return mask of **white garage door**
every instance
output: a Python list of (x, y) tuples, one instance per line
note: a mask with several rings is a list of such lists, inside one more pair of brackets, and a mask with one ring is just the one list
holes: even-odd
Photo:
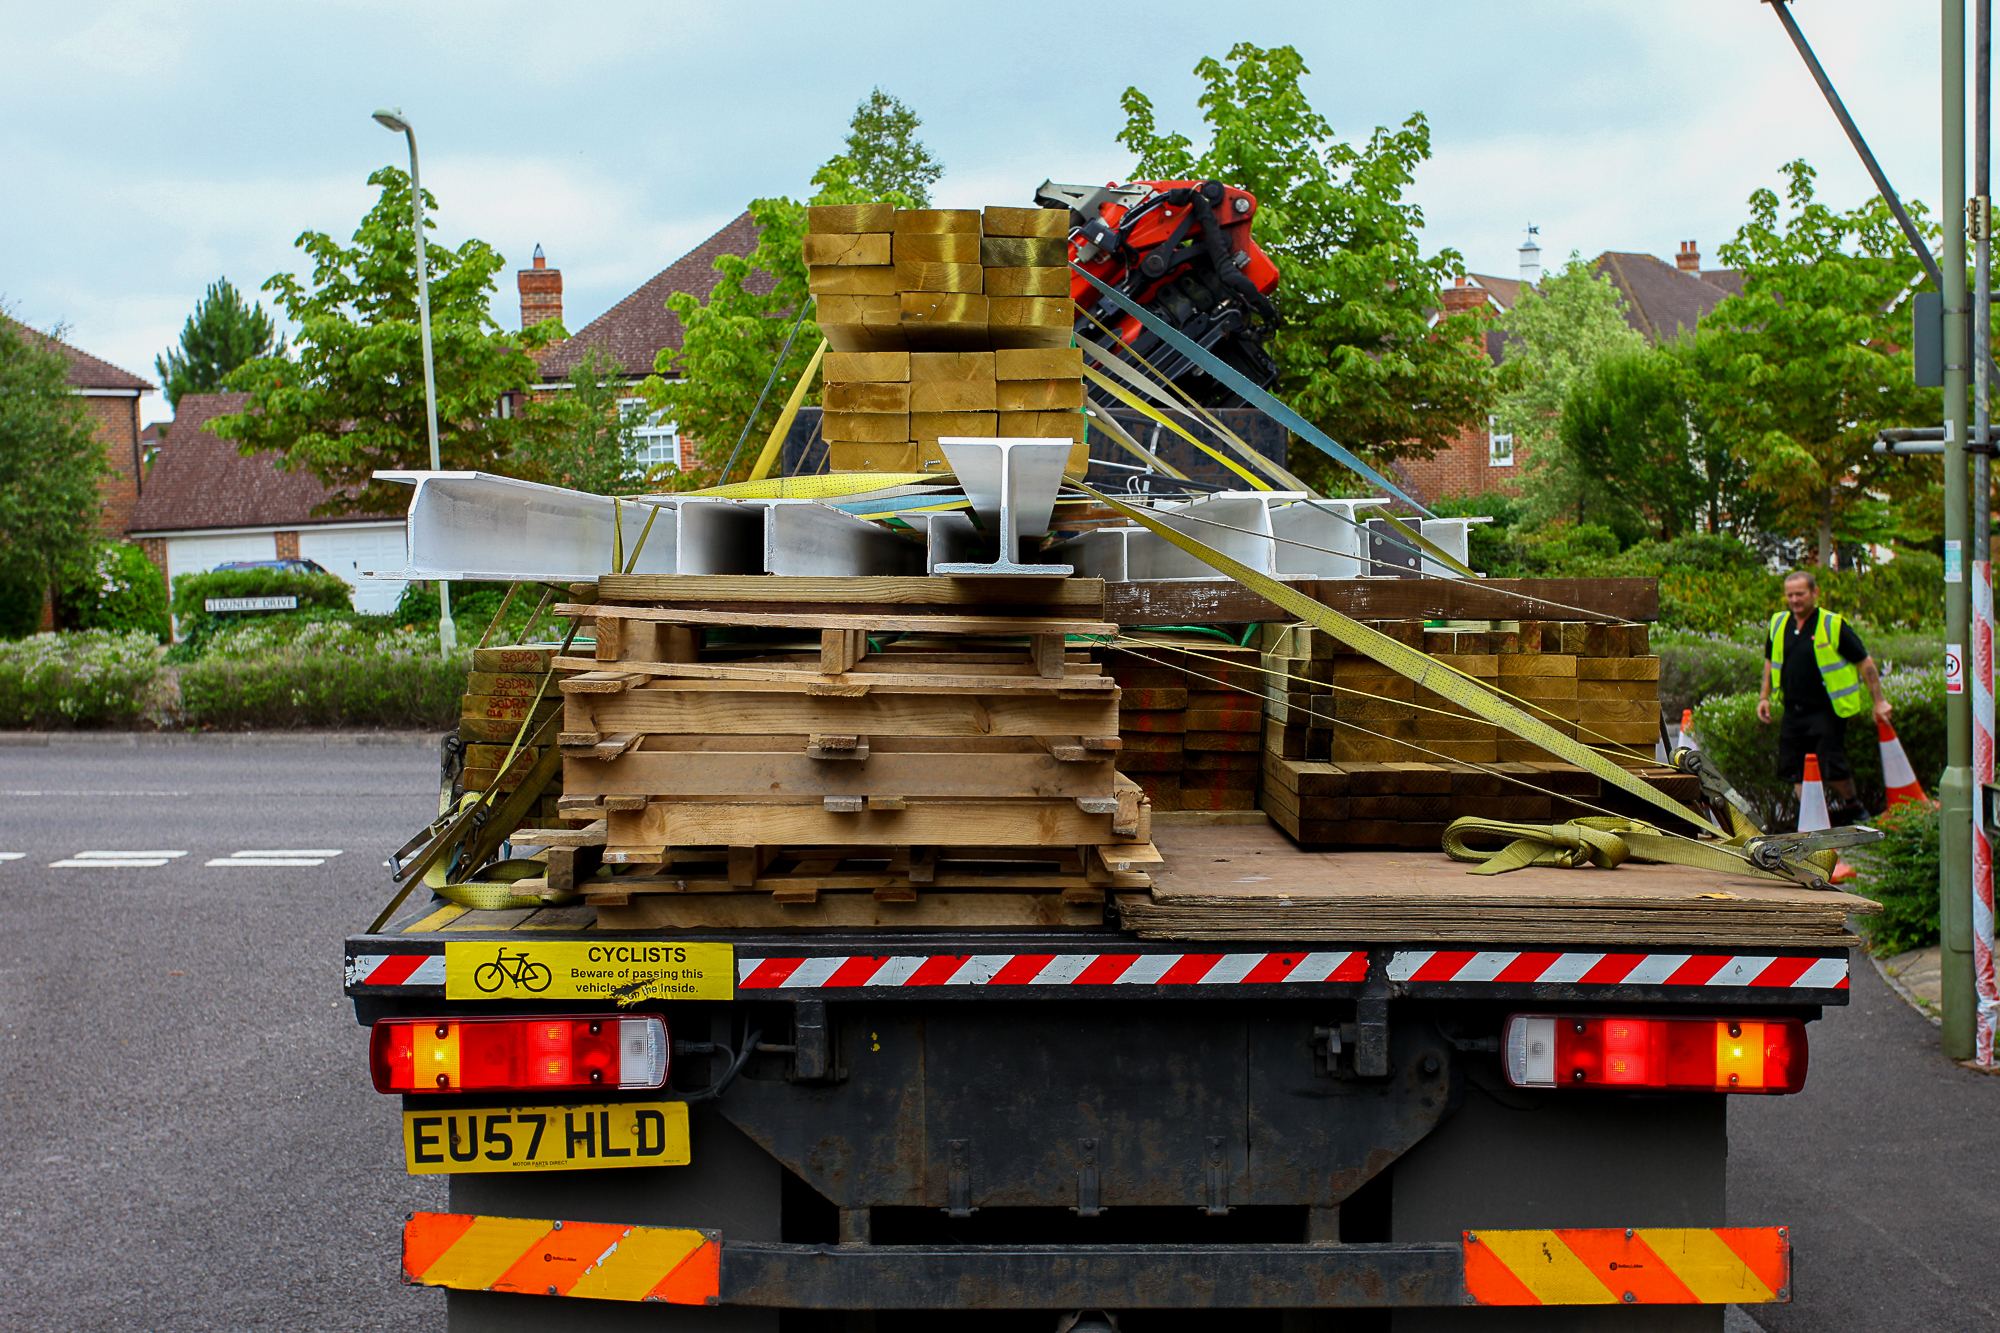
[(275, 558), (276, 548), (274, 536), (269, 532), (257, 533), (176, 537), (168, 539), (167, 554), (170, 576), (210, 571), (221, 564), (233, 561), (268, 560)]
[(353, 588), (354, 609), (367, 614), (386, 614), (394, 609), (406, 581), (367, 577), (367, 571), (399, 570), (408, 564), (403, 524), (397, 523), (366, 527), (315, 529), (301, 529), (299, 537), (300, 556), (314, 561), (346, 580)]

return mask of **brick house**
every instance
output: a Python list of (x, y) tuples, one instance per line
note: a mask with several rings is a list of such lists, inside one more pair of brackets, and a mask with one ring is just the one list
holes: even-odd
[(177, 574), (207, 571), (229, 561), (310, 558), (352, 585), (356, 610), (381, 614), (394, 608), (405, 581), (368, 577), (375, 571), (400, 569), (408, 562), (403, 514), (323, 516), (314, 512), (333, 493), (307, 470), (279, 470), (273, 454), (242, 455), (235, 444), (208, 429), (213, 419), (242, 411), (248, 396), (240, 393), (183, 394), (176, 417), (131, 516), (131, 538), (139, 543), (170, 585)]
[[(705, 298), (720, 279), (713, 266), (721, 254), (750, 255), (758, 243), (758, 229), (747, 210), (566, 339), (544, 349), (537, 358), (540, 376), (532, 391), (538, 398), (562, 391), (569, 376), (593, 350), (599, 353), (633, 391), (619, 406), (635, 414), (645, 413), (645, 403), (636, 395), (636, 385), (653, 372), (659, 352), (681, 346), (682, 332), (679, 319), (665, 304), (669, 296), (684, 292)], [(538, 244), (529, 268), (516, 272), (523, 328), (545, 319), (563, 317), (561, 271), (549, 268)], [(635, 428), (640, 463), (649, 468), (658, 465), (679, 466), (682, 444), (674, 423), (648, 417)]]
[(0, 315), (0, 325), (18, 337), (36, 340), (64, 358), (66, 382), (71, 393), (81, 399), (103, 449), (108, 471), (99, 479), (98, 535), (113, 541), (123, 537), (145, 481), (145, 457), (142, 451), (139, 409), (141, 396), (154, 391), (155, 385), (52, 336)]
[[(1653, 344), (1670, 341), (1693, 329), (1701, 318), (1724, 299), (1742, 291), (1741, 273), (1730, 269), (1702, 269), (1697, 243), (1683, 240), (1672, 264), (1645, 253), (1605, 251), (1591, 263), (1620, 292), (1626, 322)], [(1395, 466), (1412, 495), (1424, 501), (1497, 492), (1518, 494), (1525, 457), (1491, 416), (1483, 422), (1470, 422), (1430, 458), (1405, 460)], [(1439, 316), (1475, 310), (1497, 315), (1513, 309), (1523, 288), (1541, 281), (1540, 248), (1531, 239), (1520, 248), (1521, 266), (1518, 278), (1472, 273), (1439, 294)], [(1505, 358), (1505, 338), (1491, 330), (1484, 334), (1485, 350), (1495, 365)]]

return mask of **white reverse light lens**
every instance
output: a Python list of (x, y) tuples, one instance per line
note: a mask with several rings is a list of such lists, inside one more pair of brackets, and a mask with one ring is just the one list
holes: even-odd
[(628, 1018), (620, 1020), (620, 1060), (619, 1087), (659, 1088), (665, 1085), (668, 1063), (668, 1047), (664, 1023), (654, 1018)]
[(1521, 1087), (1555, 1087), (1556, 1043), (1556, 1021), (1553, 1017), (1517, 1016), (1509, 1019), (1506, 1030), (1505, 1055), (1508, 1079), (1513, 1085)]

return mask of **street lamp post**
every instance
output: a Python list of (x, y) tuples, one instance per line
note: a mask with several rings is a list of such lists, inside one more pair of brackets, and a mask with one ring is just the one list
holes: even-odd
[[(422, 193), (420, 184), (417, 147), (413, 128), (398, 109), (381, 109), (373, 112), (373, 118), (384, 127), (405, 136), (409, 147), (421, 341), (430, 462), (432, 471), (441, 470), (429, 305)], [(455, 625), (451, 615), (448, 581), (440, 580), (438, 586), (440, 601), (439, 633), (442, 653), (449, 656), (456, 647)]]

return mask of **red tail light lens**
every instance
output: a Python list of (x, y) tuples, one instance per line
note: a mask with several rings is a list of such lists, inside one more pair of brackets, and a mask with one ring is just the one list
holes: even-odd
[(664, 1019), (657, 1015), (622, 1017), (380, 1019), (372, 1028), (370, 1062), (375, 1089), (385, 1093), (623, 1089), (657, 1089), (665, 1085), (668, 1066), (668, 1042)]
[(1507, 1077), (1514, 1086), (1532, 1088), (1566, 1087), (1787, 1094), (1799, 1091), (1806, 1081), (1808, 1052), (1804, 1023), (1798, 1019), (1730, 1019), (1635, 1017), (1620, 1015), (1513, 1015), (1504, 1029)]

